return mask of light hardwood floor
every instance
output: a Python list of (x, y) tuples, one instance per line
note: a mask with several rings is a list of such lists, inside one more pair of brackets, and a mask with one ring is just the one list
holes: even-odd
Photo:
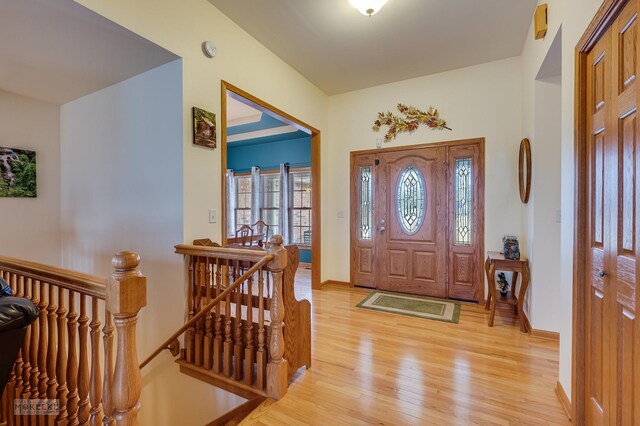
[(313, 365), (310, 370), (301, 369), (296, 375), (287, 395), (279, 401), (267, 400), (241, 424), (246, 425), (357, 425), (367, 424), (390, 425), (565, 425), (569, 423), (554, 392), (558, 369), (558, 343), (521, 333), (515, 320), (506, 310), (496, 312), (495, 327), (487, 328), (488, 312), (476, 305), (463, 303), (459, 325), (355, 308), (356, 304), (368, 294), (367, 290), (331, 286), (319, 291), (310, 291), (309, 270), (301, 268), (297, 276), (296, 292), (297, 298), (312, 298)]

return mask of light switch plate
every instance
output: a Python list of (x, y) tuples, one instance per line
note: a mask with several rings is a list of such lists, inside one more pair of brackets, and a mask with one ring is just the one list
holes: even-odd
[(216, 223), (217, 219), (217, 211), (214, 209), (210, 209), (209, 212), (209, 223)]

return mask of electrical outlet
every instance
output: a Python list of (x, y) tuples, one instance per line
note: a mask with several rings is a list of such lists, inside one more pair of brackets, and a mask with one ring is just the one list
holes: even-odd
[(217, 211), (214, 209), (210, 209), (209, 212), (209, 223), (216, 223), (217, 219)]
[(337, 218), (341, 219), (344, 218), (344, 210), (338, 210), (337, 213)]

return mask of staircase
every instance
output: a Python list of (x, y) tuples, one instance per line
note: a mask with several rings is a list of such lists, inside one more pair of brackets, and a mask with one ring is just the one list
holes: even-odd
[[(41, 310), (40, 319), (31, 325), (9, 383), (0, 401), (0, 425), (98, 424), (138, 425), (137, 411), (145, 405), (140, 399), (141, 386), (140, 371), (166, 348), (175, 357), (181, 372), (248, 399), (240, 409), (221, 417), (212, 424), (235, 424), (266, 398), (279, 399), (286, 394), (292, 376), (302, 366), (311, 367), (310, 303), (306, 300), (297, 301), (294, 292), (294, 280), (299, 261), (298, 246), (283, 247), (281, 236), (274, 236), (268, 249), (236, 249), (205, 245), (178, 245), (175, 252), (184, 256), (187, 291), (185, 324), (173, 333), (139, 365), (135, 347), (135, 326), (138, 311), (146, 304), (146, 278), (137, 271), (139, 257), (134, 253), (122, 253), (113, 258), (114, 271), (110, 279), (91, 276), (38, 264), (0, 257), (0, 273), (11, 284), (15, 294), (32, 299)], [(54, 415), (15, 416), (11, 404), (14, 399), (46, 399), (60, 399), (60, 411)], [(114, 353), (114, 333), (118, 340)]]

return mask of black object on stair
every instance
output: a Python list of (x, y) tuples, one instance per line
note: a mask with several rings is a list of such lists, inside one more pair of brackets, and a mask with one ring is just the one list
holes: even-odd
[(5, 387), (21, 346), (23, 342), (27, 327), (39, 317), (39, 311), (35, 304), (28, 299), (12, 296), (10, 287), (4, 279), (0, 278), (0, 396), (3, 392)]

